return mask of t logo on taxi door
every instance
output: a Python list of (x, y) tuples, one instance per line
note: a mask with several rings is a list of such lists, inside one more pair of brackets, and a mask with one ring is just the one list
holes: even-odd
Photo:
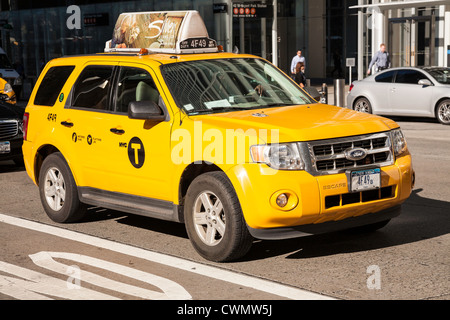
[(141, 140), (137, 137), (133, 137), (128, 144), (128, 156), (131, 163), (135, 168), (140, 168), (143, 166), (145, 159), (145, 153), (144, 146)]

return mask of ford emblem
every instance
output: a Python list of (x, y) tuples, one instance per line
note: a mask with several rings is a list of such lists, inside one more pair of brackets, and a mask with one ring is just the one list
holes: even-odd
[(351, 148), (344, 151), (344, 154), (347, 160), (356, 161), (364, 159), (367, 155), (368, 154), (367, 150), (366, 150), (362, 148)]

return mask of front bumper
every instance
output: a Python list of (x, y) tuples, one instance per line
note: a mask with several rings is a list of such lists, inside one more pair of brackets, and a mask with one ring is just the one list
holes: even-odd
[(401, 212), (401, 206), (397, 206), (392, 208), (387, 209), (374, 213), (370, 213), (360, 216), (347, 218), (343, 220), (331, 221), (315, 224), (311, 224), (289, 227), (285, 227), (261, 229), (256, 229), (248, 227), (250, 234), (255, 238), (265, 240), (279, 240), (307, 236), (324, 233), (334, 232), (354, 228), (388, 220), (398, 216)]
[(0, 159), (1, 161), (6, 160), (19, 160), (23, 159), (22, 149), (23, 139), (21, 134), (17, 136), (11, 139), (9, 139), (5, 140), (10, 142), (10, 152), (8, 153), (0, 153)]
[[(234, 167), (227, 173), (236, 190), (248, 228), (254, 237), (264, 239), (273, 239), (299, 236), (338, 230), (360, 225), (365, 225), (389, 219), (399, 214), (399, 207), (410, 195), (414, 181), (414, 175), (410, 154), (407, 152), (395, 160), (393, 165), (381, 167), (381, 189), (373, 191), (366, 191), (359, 193), (349, 193), (346, 173), (333, 174), (320, 176), (314, 176), (304, 171), (276, 171), (262, 164), (245, 164)], [(284, 208), (277, 207), (273, 200), (280, 191), (293, 195), (293, 201)]]

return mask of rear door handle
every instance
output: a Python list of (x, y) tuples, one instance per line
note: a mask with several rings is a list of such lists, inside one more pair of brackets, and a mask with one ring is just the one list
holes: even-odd
[(124, 134), (125, 132), (126, 131), (122, 129), (112, 128), (111, 127), (110, 131), (115, 134)]
[(74, 123), (66, 121), (62, 121), (61, 124), (62, 125), (70, 128), (74, 126)]

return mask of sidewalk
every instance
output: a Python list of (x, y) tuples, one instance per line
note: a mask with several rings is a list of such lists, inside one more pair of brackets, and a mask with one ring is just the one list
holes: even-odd
[[(329, 85), (330, 84), (327, 85), (328, 91), (328, 104), (331, 105), (335, 105), (334, 96), (334, 86), (333, 84)], [(344, 94), (344, 107), (346, 107), (347, 103), (347, 98), (349, 91), (349, 85), (347, 84), (345, 85)], [(314, 84), (311, 86), (315, 88), (320, 92), (322, 89), (322, 85)]]

